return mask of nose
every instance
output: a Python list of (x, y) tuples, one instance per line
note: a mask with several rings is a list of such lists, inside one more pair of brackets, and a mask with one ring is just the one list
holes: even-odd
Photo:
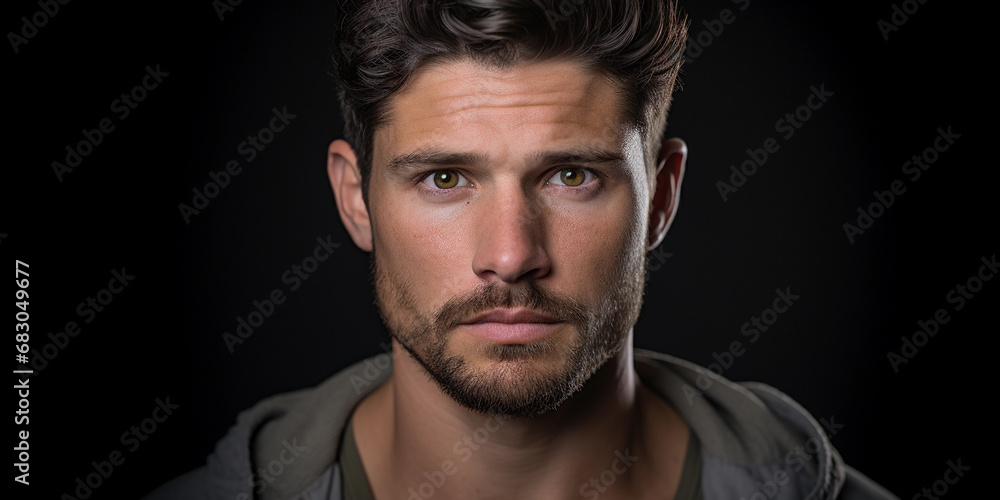
[(538, 202), (529, 198), (522, 189), (512, 189), (505, 193), (497, 193), (480, 211), (477, 246), (473, 262), (473, 270), (481, 279), (488, 280), (498, 279), (508, 283), (540, 278), (550, 273), (551, 263), (546, 247), (545, 214)]

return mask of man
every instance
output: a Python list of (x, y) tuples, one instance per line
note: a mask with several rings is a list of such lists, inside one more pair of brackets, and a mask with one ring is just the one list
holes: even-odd
[(341, 218), (356, 245), (370, 253), (378, 307), (393, 337), (391, 362), (384, 356), (358, 363), (313, 389), (269, 398), (243, 414), (204, 467), (163, 486), (152, 498), (574, 499), (892, 498), (890, 494), (844, 464), (814, 418), (781, 393), (761, 385), (737, 385), (681, 360), (632, 348), (632, 333), (643, 299), (646, 252), (660, 244), (676, 212), (687, 151), (682, 140), (661, 140), (684, 49), (686, 22), (667, 0), (447, 0), (373, 0), (350, 2), (343, 10), (335, 66), (348, 139), (333, 141), (328, 150), (328, 172)]

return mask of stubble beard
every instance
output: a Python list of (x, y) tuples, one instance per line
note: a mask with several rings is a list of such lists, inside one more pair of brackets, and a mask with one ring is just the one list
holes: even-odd
[[(566, 295), (546, 289), (533, 280), (514, 285), (497, 282), (487, 282), (468, 292), (453, 297), (431, 314), (416, 310), (412, 286), (379, 262), (373, 247), (370, 264), (378, 309), (391, 334), (419, 364), (444, 392), (463, 407), (487, 415), (518, 418), (539, 416), (554, 410), (579, 390), (598, 370), (621, 350), (638, 317), (644, 290), (646, 260), (642, 252), (625, 252), (599, 286), (604, 291), (597, 306), (592, 308)], [(453, 352), (449, 345), (458, 325), (493, 308), (527, 307), (555, 317), (572, 326), (573, 334), (569, 343), (547, 338), (528, 344), (499, 344), (479, 343), (477, 355), (490, 361), (485, 368), (474, 368), (462, 354)]]

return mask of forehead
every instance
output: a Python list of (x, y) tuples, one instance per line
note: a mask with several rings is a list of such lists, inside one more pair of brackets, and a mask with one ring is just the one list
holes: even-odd
[(384, 164), (385, 159), (396, 154), (423, 149), (464, 149), (500, 159), (520, 154), (530, 154), (540, 149), (567, 147), (604, 149), (621, 147), (625, 132), (620, 91), (610, 79), (602, 73), (571, 60), (551, 60), (518, 64), (507, 68), (488, 67), (469, 60), (457, 60), (430, 64), (419, 69), (404, 88), (389, 101), (387, 121), (376, 131), (374, 139), (374, 164)]

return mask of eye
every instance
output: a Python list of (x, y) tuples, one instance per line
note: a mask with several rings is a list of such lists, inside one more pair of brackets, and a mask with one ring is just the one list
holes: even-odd
[(466, 186), (470, 184), (460, 173), (454, 170), (438, 170), (433, 172), (424, 179), (423, 183), (434, 188), (442, 190), (448, 190), (460, 186)]
[(558, 170), (547, 182), (572, 187), (581, 186), (588, 182), (592, 181), (594, 177), (593, 173), (586, 169), (577, 167), (569, 167)]

